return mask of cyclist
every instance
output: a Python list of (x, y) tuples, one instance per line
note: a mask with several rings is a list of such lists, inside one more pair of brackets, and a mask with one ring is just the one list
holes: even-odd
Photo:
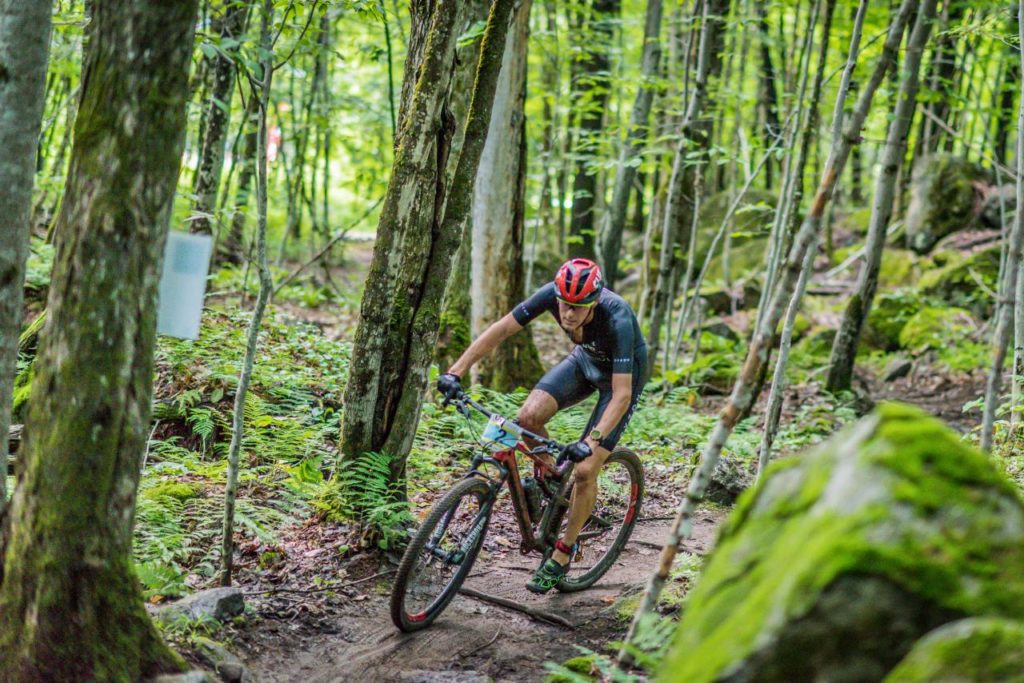
[(647, 374), (647, 348), (635, 314), (623, 298), (604, 287), (600, 269), (592, 260), (576, 258), (563, 263), (552, 282), (542, 287), (482, 333), (437, 382), (438, 391), (451, 398), (461, 391), (461, 380), (476, 362), (544, 312), (549, 312), (576, 346), (569, 355), (547, 373), (537, 384), (518, 413), (518, 422), (528, 430), (546, 436), (545, 424), (559, 411), (575, 404), (597, 391), (599, 399), (580, 440), (570, 445), (565, 453), (576, 465), (572, 502), (564, 535), (557, 542), (552, 556), (538, 568), (526, 587), (534, 593), (546, 593), (561, 580), (575, 552), (574, 543), (594, 507), (597, 494), (597, 475), (624, 431), (642, 391)]

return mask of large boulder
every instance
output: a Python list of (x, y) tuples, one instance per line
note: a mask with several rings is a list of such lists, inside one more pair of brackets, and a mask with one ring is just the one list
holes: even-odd
[(922, 299), (914, 290), (903, 289), (885, 293), (877, 297), (867, 317), (862, 341), (868, 347), (892, 352), (900, 347), (900, 335), (906, 325), (924, 306)]
[(899, 346), (914, 353), (921, 353), (928, 350), (941, 350), (966, 340), (977, 327), (968, 310), (951, 307), (946, 308), (924, 307), (906, 321), (899, 332)]
[(687, 604), (676, 639), (659, 673), (661, 681), (879, 681), (904, 657), (919, 637), (945, 623), (973, 615), (1024, 617), (1024, 504), (1017, 489), (985, 455), (963, 443), (956, 433), (915, 407), (884, 403), (872, 413), (805, 455), (781, 460), (740, 501), (720, 533), (716, 548)]
[(975, 224), (987, 186), (990, 181), (988, 171), (981, 166), (962, 157), (942, 153), (929, 156), (918, 163), (914, 171), (911, 186), (911, 196), (905, 220), (906, 237), (908, 247), (919, 253), (927, 253), (941, 238)]
[(999, 267), (1001, 256), (1001, 245), (995, 242), (965, 256), (943, 253), (943, 266), (926, 271), (918, 281), (918, 291), (925, 297), (942, 300), (952, 305), (970, 309), (979, 315), (985, 315), (990, 312), (994, 304), (992, 293), (998, 289)]
[(957, 621), (937, 629), (917, 642), (909, 654), (885, 679), (885, 683), (1000, 683), (1024, 681), (1024, 623), (994, 618), (974, 618)]
[[(767, 191), (750, 189), (740, 201), (729, 228), (730, 234), (729, 268), (733, 276), (759, 270), (764, 261), (768, 238), (778, 196)], [(700, 271), (712, 242), (734, 199), (730, 191), (723, 191), (710, 195), (701, 205), (698, 227), (695, 273)], [(708, 281), (717, 281), (723, 278), (723, 265), (721, 257), (722, 244), (720, 240), (707, 274)]]

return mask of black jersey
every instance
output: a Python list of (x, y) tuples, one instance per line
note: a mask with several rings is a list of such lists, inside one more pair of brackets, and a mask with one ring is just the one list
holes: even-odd
[[(629, 305), (622, 297), (607, 289), (603, 289), (593, 308), (593, 318), (582, 328), (582, 341), (577, 344), (594, 363), (601, 367), (610, 368), (613, 373), (628, 373), (632, 371), (637, 355), (646, 352), (646, 343), (635, 315)], [(512, 312), (514, 319), (521, 325), (525, 326), (544, 312), (549, 312), (561, 323), (558, 306), (557, 289), (555, 283), (549, 283), (539, 289), (526, 300), (517, 305)], [(565, 333), (572, 339), (571, 333)]]

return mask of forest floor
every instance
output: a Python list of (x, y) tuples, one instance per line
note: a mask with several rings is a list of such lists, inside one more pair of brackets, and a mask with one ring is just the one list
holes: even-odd
[[(621, 559), (593, 589), (574, 594), (532, 595), (523, 587), (540, 558), (518, 554), (518, 533), (505, 495), (498, 506), (481, 555), (465, 586), (565, 620), (562, 625), (475, 598), (459, 595), (433, 626), (417, 634), (400, 634), (391, 623), (388, 604), (390, 582), (399, 557), (362, 544), (355, 525), (330, 521), (312, 508), (273, 529), (272, 541), (258, 535), (241, 545), (236, 582), (246, 593), (247, 619), (215, 634), (248, 665), (254, 681), (330, 681), (339, 680), (433, 682), (542, 680), (552, 665), (589, 651), (606, 652), (624, 635), (639, 596), (650, 575), (693, 464), (731, 380), (722, 380), (701, 380), (700, 389), (678, 391), (670, 384), (649, 387), (644, 408), (638, 411), (624, 442), (639, 451), (647, 469), (647, 489), (640, 521)], [(869, 398), (856, 410), (821, 391), (820, 382), (827, 355), (804, 349), (803, 367), (795, 356), (793, 384), (787, 389), (777, 456), (786, 457), (826, 437), (872, 401), (899, 400), (915, 403), (964, 433), (977, 428), (978, 412), (963, 409), (983, 391), (984, 368), (950, 371), (931, 353), (915, 354), (909, 375), (885, 383), (882, 366), (908, 354), (882, 355), (858, 367), (858, 393)], [(320, 276), (334, 291), (334, 304), (309, 303), (296, 296), (281, 296), (276, 302), (278, 335), (295, 320), (313, 324), (313, 336), (343, 343), (352, 337), (357, 314), (359, 285), (370, 259), (372, 245), (359, 243), (347, 251), (348, 264)], [(675, 615), (698, 572), (704, 555), (711, 549), (728, 508), (710, 504), (702, 508), (658, 611)], [(409, 469), (414, 518), (423, 518), (430, 505), (466, 467), (443, 453), (450, 436), (421, 434), (437, 427), (442, 410), (431, 406), (416, 442), (434, 450), (423, 481), (416, 481), (416, 467)], [(755, 458), (766, 397), (763, 393), (752, 419), (742, 423), (730, 441), (730, 454), (749, 464)], [(568, 351), (569, 344), (554, 324), (540, 319), (532, 330), (544, 363), (548, 368)], [(270, 503), (282, 480), (267, 468), (242, 493)], [(718, 362), (739, 365), (742, 342), (716, 346), (704, 352)], [(813, 329), (834, 328), (836, 304), (814, 304), (820, 313), (808, 315)], [(212, 502), (219, 488), (207, 484), (196, 502)], [(192, 411), (220, 401), (206, 398)], [(741, 320), (725, 320), (741, 331), (745, 326)], [(280, 429), (284, 422), (268, 422), (266, 429)], [(178, 476), (178, 481), (193, 482), (194, 475)], [(309, 336), (294, 341), (306, 348)], [(277, 369), (266, 367), (272, 382)]]
[[(628, 546), (608, 574), (592, 589), (577, 593), (536, 596), (523, 587), (537, 564), (537, 556), (521, 556), (503, 536), (492, 531), (465, 587), (516, 602), (525, 608), (562, 617), (571, 627), (465, 596), (458, 596), (433, 626), (415, 634), (402, 634), (393, 627), (388, 612), (389, 572), (394, 566), (369, 558), (356, 558), (346, 571), (369, 576), (372, 580), (340, 590), (273, 594), (248, 597), (254, 617), (236, 636), (235, 646), (257, 681), (398, 681), (425, 683), (467, 681), (539, 681), (546, 675), (545, 662), (560, 662), (579, 655), (581, 647), (599, 651), (626, 632), (630, 610), (619, 610), (622, 596), (640, 592), (648, 579), (668, 527), (668, 505), (645, 506), (645, 513), (655, 518), (639, 522)], [(724, 510), (708, 508), (699, 513), (693, 538), (684, 545), (684, 552), (700, 557), (712, 547), (717, 526), (725, 516)], [(314, 555), (322, 549), (317, 534), (297, 542)], [(497, 513), (496, 527), (513, 524), (507, 505)], [(323, 565), (310, 568), (322, 574)]]

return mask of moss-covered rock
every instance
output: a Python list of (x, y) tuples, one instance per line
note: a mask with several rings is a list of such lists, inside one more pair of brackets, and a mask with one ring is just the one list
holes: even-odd
[(880, 295), (875, 301), (868, 315), (862, 340), (867, 347), (886, 351), (892, 351), (900, 348), (900, 335), (907, 323), (924, 307), (924, 303), (919, 295), (913, 290), (904, 289)]
[(168, 498), (183, 502), (190, 500), (199, 496), (201, 492), (201, 488), (199, 484), (175, 481), (163, 481), (147, 488), (141, 491), (141, 495), (148, 500), (156, 501), (162, 498)]
[[(730, 234), (729, 269), (733, 276), (759, 270), (764, 260), (766, 247), (777, 199), (774, 193), (751, 189), (744, 196), (734, 215)], [(702, 204), (698, 226), (697, 255), (697, 268), (701, 268), (714, 237), (717, 233), (733, 199), (732, 192), (724, 191), (709, 196)], [(719, 242), (707, 276), (711, 281), (720, 280), (723, 276), (721, 253), (722, 246)]]
[(948, 257), (944, 266), (925, 272), (918, 281), (919, 292), (925, 296), (940, 299), (952, 305), (968, 308), (981, 316), (990, 312), (994, 303), (991, 293), (997, 290), (1001, 247), (998, 243), (981, 249), (966, 257)]
[(918, 353), (931, 349), (942, 349), (967, 339), (976, 326), (969, 312), (959, 308), (924, 307), (906, 321), (899, 333), (899, 347)]
[(989, 174), (983, 167), (962, 157), (946, 154), (936, 154), (922, 160), (916, 165), (911, 186), (911, 197), (905, 222), (908, 247), (919, 253), (927, 253), (942, 237), (974, 225), (982, 187), (989, 182)]
[(880, 681), (925, 633), (964, 616), (1024, 617), (1024, 505), (1019, 492), (985, 455), (963, 443), (957, 434), (915, 407), (884, 403), (876, 411), (805, 455), (778, 461), (741, 501), (721, 531), (717, 546), (688, 602), (674, 645), (667, 655), (658, 679), (664, 681)]
[(909, 655), (886, 677), (885, 683), (1006, 683), (1024, 681), (1024, 626), (1021, 622), (994, 618), (976, 618), (957, 621), (933, 631), (915, 644)]

